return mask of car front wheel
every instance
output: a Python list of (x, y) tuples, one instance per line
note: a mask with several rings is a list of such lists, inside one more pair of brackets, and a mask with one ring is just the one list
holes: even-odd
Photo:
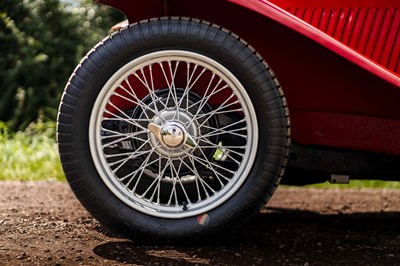
[(78, 199), (100, 222), (129, 238), (137, 238), (144, 235), (166, 240), (188, 240), (217, 235), (244, 222), (261, 208), (273, 193), (286, 165), (290, 140), (288, 111), (284, 97), (276, 78), (262, 59), (251, 47), (232, 33), (210, 24), (188, 19), (167, 19), (162, 18), (132, 25), (109, 37), (92, 49), (73, 73), (67, 85), (60, 105), (58, 123), (58, 139), (61, 158), (66, 177)]

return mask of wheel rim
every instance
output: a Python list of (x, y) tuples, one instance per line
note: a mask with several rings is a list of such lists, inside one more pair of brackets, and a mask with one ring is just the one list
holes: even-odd
[(255, 111), (250, 98), (243, 86), (231, 72), (213, 59), (193, 52), (178, 50), (169, 50), (147, 54), (131, 61), (117, 71), (102, 88), (96, 100), (90, 117), (89, 134), (90, 151), (96, 168), (101, 178), (114, 195), (133, 208), (143, 213), (158, 217), (177, 219), (206, 213), (222, 204), (236, 192), (247, 178), (254, 161), (258, 143), (258, 127)]

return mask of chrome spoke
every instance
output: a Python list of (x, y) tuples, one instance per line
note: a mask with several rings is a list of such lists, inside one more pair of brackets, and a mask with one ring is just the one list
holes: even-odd
[[(181, 162), (178, 168), (178, 170), (174, 169), (176, 168), (171, 166), (173, 166), (173, 164), (170, 164), (171, 176), (173, 184), (173, 186), (171, 190), (170, 196), (167, 205), (171, 204), (172, 198), (173, 196), (175, 201), (175, 204), (173, 205), (177, 206), (178, 204), (177, 192), (176, 190), (177, 178), (179, 177), (179, 173), (182, 165), (182, 162)], [(175, 172), (175, 178), (173, 175)]]
[(124, 112), (112, 103), (109, 103), (109, 105), (115, 108), (119, 113), (120, 114), (122, 114), (126, 117), (124, 118), (122, 117), (117, 114), (111, 112), (107, 110), (105, 110), (105, 114), (113, 115), (114, 117), (119, 118), (125, 122), (129, 123), (130, 124), (140, 128), (144, 130), (148, 130), (146, 128), (141, 125), (137, 122), (133, 120)]
[(188, 157), (193, 167), (194, 168), (192, 168), (182, 160), (181, 160), (185, 166), (187, 166), (195, 175), (200, 182), (203, 188), (203, 190), (206, 194), (208, 199), (210, 196), (207, 191), (206, 187), (214, 194), (217, 192), (211, 187), (210, 186), (207, 182), (205, 182), (198, 172), (196, 168), (195, 163), (193, 158), (189, 156), (190, 157)]
[[(120, 164), (117, 168), (113, 169), (112, 171), (114, 174), (123, 166), (131, 159), (136, 158), (138, 156), (137, 153), (133, 153), (127, 158), (122, 160), (124, 161), (121, 163)], [(143, 146), (149, 142), (149, 140), (148, 140), (142, 144), (139, 149), (143, 147)], [(108, 165), (112, 166), (111, 164)]]
[(234, 96), (233, 94), (225, 100), (218, 108), (207, 115), (202, 116), (202, 117), (198, 117), (196, 118), (197, 120), (203, 117), (208, 117), (198, 126), (203, 126), (207, 121), (219, 111), (223, 109), (231, 106), (234, 105), (238, 104), (238, 101), (233, 102), (229, 104), (227, 104)]
[[(152, 189), (153, 185), (154, 185), (158, 182), (160, 181), (160, 180), (163, 176), (165, 171), (169, 165), (169, 162), (167, 162), (167, 163), (162, 170), (163, 171), (160, 171), (161, 167), (161, 164), (159, 164), (159, 173), (152, 183), (148, 186), (147, 190), (138, 197), (142, 198)], [(154, 191), (153, 194), (154, 196)], [(151, 198), (150, 201), (152, 200)]]
[[(200, 141), (206, 142), (208, 144), (212, 146), (210, 147), (223, 149), (236, 154), (242, 157), (244, 156), (244, 154), (243, 152), (239, 152), (232, 150), (232, 148), (239, 149), (245, 149), (245, 147), (241, 146), (236, 146), (238, 147), (232, 146), (222, 146), (216, 145), (208, 140), (209, 139), (204, 138), (200, 138)], [(202, 145), (199, 145), (199, 148), (202, 148)], [(208, 147), (207, 145), (206, 147)]]
[[(121, 133), (113, 135), (107, 136), (102, 136), (102, 140), (110, 139), (111, 138), (115, 138), (119, 137), (119, 138), (111, 142), (104, 144), (103, 148), (107, 147), (112, 146), (123, 141), (126, 141), (130, 139), (134, 139), (140, 141), (146, 141), (141, 138), (135, 137), (137, 135), (145, 133), (145, 132), (142, 131), (141, 133), (136, 133), (138, 132), (132, 133), (124, 133), (126, 134)], [(107, 130), (103, 128), (101, 129), (106, 132), (110, 132), (112, 130)]]

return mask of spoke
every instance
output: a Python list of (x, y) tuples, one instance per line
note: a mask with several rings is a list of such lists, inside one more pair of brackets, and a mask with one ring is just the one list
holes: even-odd
[(112, 115), (117, 118), (119, 118), (128, 123), (135, 126), (147, 131), (148, 129), (138, 123), (134, 120), (112, 103), (110, 102), (109, 104), (118, 111), (119, 111), (119, 113), (124, 115), (127, 118), (124, 118), (118, 115), (107, 110), (105, 110), (105, 113)]
[(225, 154), (225, 155), (235, 162), (238, 166), (242, 163), (236, 159), (228, 153)]
[(179, 65), (179, 60), (177, 63), (173, 72), (172, 70), (172, 66), (170, 61), (168, 61), (168, 65), (170, 70), (171, 80), (170, 82), (167, 75), (167, 74), (164, 69), (163, 62), (159, 63), (160, 66), (165, 80), (169, 89), (169, 90), (166, 103), (168, 104), (170, 97), (171, 96), (175, 104), (175, 108), (176, 107), (178, 106), (178, 102), (176, 93), (175, 84), (175, 78), (177, 71), (177, 69)]
[[(231, 180), (230, 179), (222, 174), (217, 172), (213, 167), (214, 166), (222, 169), (230, 173), (234, 174), (235, 172), (218, 165), (211, 162), (208, 159), (204, 160), (204, 159), (192, 154), (191, 155), (186, 152), (185, 153), (190, 157), (194, 160), (195, 160), (204, 166), (209, 169), (213, 172), (223, 188), (224, 184), (223, 183), (220, 179), (219, 176), (220, 176), (227, 181)], [(207, 158), (201, 149), (199, 149), (204, 157)]]
[[(178, 172), (179, 174), (182, 165), (182, 161), (179, 165), (177, 172), (175, 168), (176, 167), (172, 168), (172, 164), (170, 164), (171, 177), (173, 185), (169, 199), (167, 205), (170, 205), (172, 200), (172, 197), (174, 197), (175, 201), (175, 205), (178, 205), (178, 200), (177, 196), (176, 187), (177, 179), (179, 175)], [(177, 173), (176, 174), (176, 178), (173, 177), (173, 172)]]
[[(158, 99), (158, 103), (159, 101), (164, 107), (164, 109), (167, 109), (167, 107), (165, 103), (157, 96), (155, 94), (154, 82), (153, 78), (153, 74), (152, 65), (150, 65), (150, 69), (151, 85), (151, 89), (149, 89), (150, 92), (151, 90), (154, 95), (154, 97)], [(157, 106), (157, 102), (154, 102), (156, 109), (157, 110), (159, 111)]]
[[(197, 147), (204, 148), (202, 149), (207, 148), (218, 148), (225, 149), (234, 148), (241, 149), (245, 149), (245, 146), (222, 146), (215, 144), (211, 145), (200, 145)], [(211, 141), (210, 143), (212, 143)]]
[(171, 84), (171, 88), (173, 88), (175, 107), (177, 108), (178, 114), (178, 118), (179, 120), (179, 115), (178, 100), (176, 90), (175, 79), (178, 67), (180, 62), (178, 61), (176, 62), (175, 69), (173, 72), (172, 67), (171, 61), (168, 61), (168, 64), (170, 72), (172, 79)]
[[(144, 198), (148, 192), (152, 189), (153, 185), (157, 184), (156, 183), (156, 182), (160, 182), (161, 179), (165, 172), (165, 171), (169, 165), (169, 161), (168, 160), (162, 171), (160, 173), (161, 165), (160, 163), (159, 166), (159, 173), (152, 183), (151, 184), (143, 194), (138, 197), (143, 198)], [(154, 189), (157, 190), (157, 188)], [(154, 196), (154, 191), (153, 194)], [(151, 198), (150, 201), (152, 200)], [(161, 161), (161, 158), (160, 159)]]
[(200, 115), (197, 114), (197, 116), (193, 116), (191, 120), (187, 122), (184, 123), (185, 127), (188, 127), (195, 119), (198, 120), (202, 118), (211, 115), (209, 114), (216, 115), (230, 113), (235, 113), (242, 112), (243, 110), (242, 108), (238, 108), (238, 109), (227, 110), (215, 112), (211, 111), (213, 112), (204, 113)]
[[(125, 100), (135, 104), (139, 106), (140, 107), (147, 118), (148, 120), (149, 118), (145, 110), (146, 108), (146, 106), (144, 106), (137, 101), (133, 100), (122, 95), (116, 92), (115, 91), (114, 95), (119, 97)], [(155, 111), (149, 108), (147, 109), (150, 109), (154, 114), (155, 112)], [(124, 89), (126, 89), (121, 85), (119, 86)]]
[[(120, 88), (121, 88), (127, 92), (130, 95), (135, 98), (137, 99), (135, 100), (131, 99), (124, 96), (116, 92), (113, 94), (115, 95), (139, 106), (142, 110), (142, 111), (147, 118), (148, 119), (150, 119), (147, 114), (146, 110), (148, 110), (154, 114), (158, 116), (159, 116), (159, 113), (155, 110), (151, 108), (140, 100), (136, 95), (130, 93), (126, 88), (121, 85), (120, 84)], [(131, 88), (129, 82), (128, 84), (131, 89), (132, 92), (134, 90)]]
[[(130, 153), (130, 155), (133, 155), (127, 158), (121, 159), (117, 161), (110, 163), (109, 162), (109, 166), (113, 166), (125, 161), (126, 160), (133, 159), (146, 154), (152, 152), (152, 150), (147, 150), (147, 151)], [(112, 159), (112, 156), (107, 157), (106, 155), (106, 158), (110, 158), (111, 157)]]
[(148, 162), (150, 158), (154, 151), (154, 149), (152, 149), (151, 152), (137, 169), (131, 173), (119, 178), (117, 176), (117, 179), (121, 182), (123, 182), (129, 178), (131, 179), (123, 186), (128, 187), (134, 179), (137, 173), (140, 172), (140, 176), (137, 181), (132, 191), (134, 194), (137, 185), (143, 173), (146, 168), (154, 163), (158, 160), (158, 158), (149, 163)]
[[(197, 159), (205, 163), (210, 166), (216, 167), (225, 171), (229, 173), (233, 174), (236, 172), (221, 166), (215, 163), (211, 162), (207, 159), (205, 159), (195, 155), (193, 155), (193, 157), (196, 161)], [(199, 149), (202, 153), (202, 155), (206, 158), (207, 158), (204, 154), (202, 150), (200, 149)], [(224, 176), (226, 180), (228, 180), (230, 179)], [(223, 176), (222, 173), (221, 175)]]
[[(182, 158), (179, 158), (180, 162), (180, 167), (182, 164), (182, 163), (186, 165), (192, 172), (195, 176), (195, 180), (197, 189), (198, 197), (198, 201), (201, 201), (201, 196), (198, 184), (198, 179), (202, 179), (201, 178), (195, 167), (193, 169), (188, 165), (184, 161)], [(205, 192), (208, 198), (208, 194), (206, 190)], [(203, 184), (203, 188), (204, 190), (204, 186)]]
[(211, 114), (214, 115), (224, 114), (229, 113), (234, 113), (243, 112), (243, 109), (241, 108), (237, 108), (239, 109), (233, 109), (229, 110), (219, 111), (215, 112), (213, 111), (206, 113), (204, 113), (200, 115), (197, 117), (196, 118), (196, 119), (200, 119)]
[[(211, 86), (213, 79), (214, 81), (215, 75), (216, 74), (213, 74), (208, 85), (206, 90), (204, 94), (203, 93), (204, 97), (203, 98), (189, 106), (189, 109), (197, 105), (201, 106), (205, 105), (205, 104), (211, 97), (211, 96), (215, 94), (213, 93), (218, 87), (222, 82), (221, 78), (214, 87), (209, 95), (207, 95), (210, 86)], [(200, 110), (200, 107), (199, 108)]]
[[(122, 166), (126, 164), (130, 159), (135, 158), (137, 157), (135, 153), (132, 154), (132, 155), (127, 158), (125, 158), (121, 164), (116, 168), (111, 171), (115, 174)], [(148, 143), (149, 143), (150, 140), (148, 140), (142, 144), (137, 150), (139, 150), (143, 147)]]
[(101, 130), (102, 131), (108, 132), (113, 134), (115, 135), (112, 135), (102, 136), (102, 139), (106, 139), (119, 136), (125, 136), (129, 134), (130, 135), (134, 136), (146, 133), (148, 133), (148, 130), (144, 131), (145, 130), (135, 132), (127, 133), (122, 133), (118, 131), (113, 130), (105, 128), (102, 125)]
[(105, 154), (105, 158), (113, 158), (118, 157), (127, 156), (132, 154), (132, 152), (125, 152), (121, 153), (117, 153), (109, 154)]
[[(190, 106), (189, 108), (188, 104), (186, 109), (187, 113), (189, 109), (199, 104), (199, 107), (197, 112), (195, 116), (199, 113), (203, 105), (203, 101), (208, 97), (201, 97), (203, 98)], [(207, 95), (208, 92), (214, 79), (216, 75), (213, 73), (208, 84), (206, 89), (204, 93), (204, 95)], [(215, 87), (217, 87), (221, 81), (221, 79), (214, 88), (215, 91)]]
[[(107, 139), (120, 137), (120, 138), (109, 143), (104, 144), (103, 147), (104, 148), (114, 145), (123, 141), (125, 141), (128, 139), (133, 139), (141, 141), (145, 141), (144, 139), (135, 137), (137, 135), (142, 134), (147, 132), (143, 132), (139, 133), (135, 132), (134, 133), (120, 134), (116, 134), (112, 136), (103, 136), (101, 137), (103, 141), (104, 140)], [(102, 129), (105, 131), (110, 132), (104, 129)]]
[(195, 174), (198, 178), (199, 179), (204, 191), (205, 191), (207, 198), (211, 196), (209, 194), (208, 192), (205, 188), (204, 186), (207, 186), (215, 195), (216, 191), (213, 188), (209, 186), (207, 182), (206, 183), (198, 172), (193, 159), (191, 156), (188, 156), (189, 159), (193, 167), (193, 169), (181, 159), (180, 159), (186, 166), (187, 167)]
[[(211, 145), (211, 147), (217, 148), (221, 148), (233, 153), (234, 153), (242, 157), (244, 156), (244, 154), (233, 150), (231, 148), (245, 149), (245, 147), (243, 146), (237, 146), (239, 147), (231, 146), (220, 146), (213, 143), (206, 138), (202, 139), (199, 140), (207, 143)], [(199, 145), (198, 147), (201, 148), (205, 148), (210, 146), (204, 146)]]
[[(226, 103), (230, 101), (235, 95), (233, 94), (225, 100), (218, 108), (211, 112), (207, 114), (208, 117), (199, 125), (199, 127), (204, 125), (209, 119), (219, 111), (223, 109), (239, 103), (239, 101), (235, 101), (231, 103), (226, 105)], [(195, 118), (197, 119), (197, 120), (205, 116), (207, 115), (201, 115), (203, 116)]]
[[(243, 154), (229, 149), (225, 149), (222, 145), (220, 148), (220, 149), (224, 149), (225, 150), (236, 154), (242, 157), (245, 155)], [(240, 162), (236, 159), (232, 157), (229, 153), (227, 154), (228, 153), (223, 153), (233, 160), (238, 166), (242, 163)], [(200, 150), (203, 155), (204, 156), (206, 155), (203, 152), (203, 150), (200, 146)]]
[[(211, 97), (224, 90), (225, 89), (230, 87), (227, 85), (226, 85), (216, 91), (214, 90), (217, 88), (213, 88), (215, 89), (208, 95), (201, 100), (202, 102), (202, 103), (198, 109), (199, 109), (196, 115), (198, 115), (198, 114), (206, 104)], [(217, 87), (219, 84), (218, 82)], [(204, 95), (206, 95), (205, 93)]]
[[(190, 198), (188, 196), (185, 188), (180, 177), (178, 176), (177, 175), (177, 179), (180, 185), (185, 196), (187, 201), (187, 205), (191, 204)], [(172, 163), (171, 161), (172, 166), (175, 170), (176, 171), (175, 167)]]
[[(146, 168), (147, 167), (153, 164), (159, 160), (159, 158), (156, 159), (149, 163), (148, 162), (152, 153), (151, 153), (137, 170), (130, 174), (124, 177), (126, 179), (125, 177), (130, 176), (131, 176), (131, 178), (127, 184), (126, 183), (125, 187), (129, 187), (138, 172), (140, 172), (139, 176), (136, 181), (134, 186), (131, 191), (132, 193), (136, 193), (136, 189), (141, 179)], [(143, 165), (145, 166), (142, 166)]]
[(199, 137), (197, 137), (197, 139), (200, 138), (204, 137), (208, 137), (220, 135), (225, 134), (233, 135), (241, 137), (247, 139), (247, 134), (241, 134), (233, 132), (235, 131), (242, 131), (248, 129), (246, 128), (241, 128), (243, 129), (238, 129), (230, 131), (226, 131), (214, 133), (209, 133), (203, 136)]
[[(234, 113), (243, 112), (243, 109), (241, 108), (236, 108), (238, 109), (234, 109), (219, 111), (212, 111), (198, 115), (196, 118), (198, 120), (204, 117), (212, 115), (216, 115), (230, 113)], [(230, 105), (225, 107), (225, 108), (231, 106), (231, 103)]]
[(180, 107), (186, 95), (189, 91), (189, 85), (198, 66), (196, 64), (195, 66), (192, 73), (190, 75), (190, 64), (188, 61), (187, 63), (186, 70), (187, 68), (186, 75), (186, 85), (185, 89), (178, 106)]
[(149, 68), (150, 76), (150, 80), (151, 86), (149, 85), (145, 75), (143, 69), (141, 69), (141, 72), (144, 78), (143, 81), (136, 72), (132, 74), (147, 88), (147, 89), (154, 104), (155, 110), (158, 114), (159, 112), (157, 105), (158, 102), (162, 104), (165, 107), (163, 108), (167, 108), (166, 106), (161, 100), (155, 93), (154, 83), (153, 76), (153, 72), (152, 65), (150, 65)]
[(221, 180), (219, 176), (222, 175), (224, 179), (229, 180), (228, 178), (217, 172), (216, 171), (212, 166), (204, 163), (200, 160), (197, 158), (193, 157), (193, 160), (195, 160), (204, 166), (212, 171), (222, 187), (224, 186), (224, 184)]
[[(207, 103), (212, 96), (227, 88), (229, 88), (228, 85), (226, 85), (216, 91), (215, 91), (221, 82), (221, 79), (214, 88), (210, 94), (200, 100), (200, 105), (196, 113), (193, 117), (191, 121), (191, 122), (197, 119), (197, 120), (203, 117), (205, 116), (203, 115), (199, 116), (199, 114), (200, 112)], [(190, 108), (191, 108), (199, 103), (199, 102), (196, 103), (191, 105)], [(213, 116), (216, 113), (212, 113)], [(203, 95), (206, 95), (207, 91), (206, 93)]]
[(213, 129), (213, 131), (211, 131), (208, 133), (204, 135), (197, 137), (197, 139), (200, 138), (204, 138), (218, 135), (225, 134), (234, 135), (242, 137), (247, 139), (247, 135), (245, 134), (240, 134), (235, 132), (247, 131), (247, 127), (240, 128), (229, 130), (224, 130), (224, 128), (227, 128), (232, 126), (235, 124), (231, 124), (219, 129), (213, 127), (203, 126), (203, 127), (211, 129)]
[[(157, 182), (156, 188), (154, 190), (150, 198), (149, 197), (149, 201), (154, 202), (153, 199), (157, 191), (157, 200), (156, 204), (159, 204), (160, 202), (160, 190), (162, 176), (156, 178)], [(160, 156), (159, 161), (159, 174), (161, 170), (161, 162), (162, 160)], [(162, 175), (164, 175), (165, 169), (163, 173)], [(145, 194), (142, 195), (145, 196)], [(149, 187), (150, 188), (152, 185)]]
[[(198, 67), (196, 64), (193, 70), (192, 74), (191, 74), (189, 79), (187, 79), (187, 84), (184, 92), (181, 99), (180, 100), (178, 104), (179, 108), (182, 106), (182, 103), (185, 98), (186, 95), (187, 99), (189, 97), (189, 93), (190, 91), (200, 78), (204, 73), (206, 70), (204, 67), (203, 69), (197, 77), (193, 82), (191, 81)], [(188, 70), (189, 72), (189, 67)]]
[[(224, 130), (228, 128), (247, 121), (244, 118), (240, 120), (233, 123), (227, 125), (221, 128), (212, 127), (204, 125), (202, 126), (205, 128), (213, 130), (212, 131), (208, 133), (218, 132), (219, 131), (223, 131), (230, 132), (228, 131)], [(205, 136), (204, 134), (203, 136)], [(233, 130), (232, 131), (233, 133)]]
[(153, 89), (151, 89), (146, 77), (143, 67), (140, 71), (143, 77), (143, 81), (136, 72), (134, 74), (139, 81), (146, 87), (154, 104), (155, 111), (158, 113), (159, 111), (156, 103), (160, 100), (159, 97), (156, 96), (154, 92), (154, 88), (152, 72), (152, 65), (149, 66), (150, 77), (150, 81)]
[[(103, 121), (123, 121), (127, 119), (119, 118), (104, 118)], [(135, 118), (134, 120), (139, 122), (143, 122), (152, 121), (152, 119), (139, 119)]]
[(228, 153), (226, 153), (223, 151), (224, 156), (225, 156), (229, 157), (232, 161), (234, 161), (238, 166), (242, 163), (239, 161)]

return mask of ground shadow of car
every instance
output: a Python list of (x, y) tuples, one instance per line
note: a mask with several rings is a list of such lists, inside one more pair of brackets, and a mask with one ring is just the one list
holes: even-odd
[(400, 247), (400, 237), (398, 233), (400, 229), (400, 212), (378, 212), (326, 215), (314, 212), (288, 209), (269, 209), (268, 213), (260, 213), (244, 227), (230, 234), (212, 242), (199, 245), (195, 243), (190, 246), (182, 246), (144, 245), (134, 241), (123, 241), (103, 243), (94, 248), (94, 253), (103, 258), (129, 264), (176, 265), (200, 264), (221, 265), (348, 265), (394, 265), (399, 262), (400, 258), (398, 251)]

